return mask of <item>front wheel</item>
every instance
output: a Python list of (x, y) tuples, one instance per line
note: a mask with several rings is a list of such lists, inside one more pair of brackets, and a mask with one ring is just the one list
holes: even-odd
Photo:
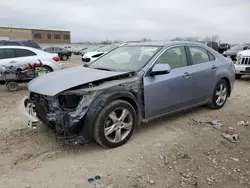
[(93, 136), (96, 141), (97, 142), (104, 147), (108, 147), (112, 148), (120, 146), (126, 143), (132, 135), (136, 126), (137, 122), (137, 115), (135, 110), (133, 106), (129, 103), (125, 101), (121, 100), (115, 100), (103, 108), (99, 114), (95, 122), (93, 129)]
[(217, 84), (215, 88), (213, 93), (212, 102), (210, 106), (211, 107), (215, 109), (219, 109), (223, 107), (226, 102), (228, 97), (229, 87), (226, 81), (224, 80), (220, 80)]

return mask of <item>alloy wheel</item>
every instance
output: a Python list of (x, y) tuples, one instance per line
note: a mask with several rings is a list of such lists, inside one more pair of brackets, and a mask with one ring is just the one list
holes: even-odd
[(218, 106), (222, 106), (225, 102), (227, 98), (227, 87), (224, 83), (220, 83), (219, 87), (217, 88), (215, 96), (216, 102), (216, 103)]
[(133, 123), (133, 119), (132, 115), (128, 109), (124, 108), (118, 108), (110, 113), (106, 119), (104, 129), (104, 133), (105, 137), (109, 142), (116, 143), (123, 141), (129, 134), (131, 132)]

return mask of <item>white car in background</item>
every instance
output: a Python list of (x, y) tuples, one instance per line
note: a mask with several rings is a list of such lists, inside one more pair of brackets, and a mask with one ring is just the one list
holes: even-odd
[(235, 71), (235, 75), (236, 79), (240, 79), (242, 76), (243, 75), (250, 75), (250, 49), (242, 51), (240, 51), (237, 55), (237, 60), (235, 64), (234, 63)]
[(58, 56), (58, 54), (48, 53), (47, 52), (29, 47), (19, 46), (0, 46), (0, 67), (5, 66), (25, 65), (29, 64), (33, 65), (34, 63), (38, 63), (38, 61), (42, 62), (43, 65), (47, 70), (49, 72), (60, 70), (64, 67), (62, 63), (60, 63), (60, 59)]
[(106, 45), (97, 49), (97, 50), (85, 53), (86, 54), (82, 55), (82, 62), (84, 63), (88, 63), (92, 62), (104, 54), (112, 50), (113, 50), (118, 47), (122, 45), (120, 44), (109, 44), (111, 45)]

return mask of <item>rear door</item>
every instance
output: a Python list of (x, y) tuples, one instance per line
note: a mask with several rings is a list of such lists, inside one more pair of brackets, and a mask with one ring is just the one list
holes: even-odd
[(209, 52), (205, 49), (201, 47), (195, 46), (188, 46), (188, 50), (190, 58), (192, 62), (191, 66), (193, 70), (194, 74), (194, 78), (193, 97), (192, 104), (196, 104), (203, 103), (209, 100), (209, 99), (212, 95), (214, 89), (215, 77), (217, 66), (215, 61), (215, 57)]
[(19, 65), (19, 63), (22, 64), (31, 64), (31, 65), (35, 63), (38, 63), (38, 59), (37, 54), (27, 49), (16, 49), (18, 48), (14, 49), (14, 54), (15, 60)]
[(14, 49), (10, 48), (1, 48), (0, 51), (0, 68), (4, 65), (6, 66), (10, 64), (11, 63), (15, 63), (14, 53)]
[(172, 112), (180, 109), (185, 108), (191, 105), (193, 88), (193, 77), (192, 70), (188, 64), (188, 60), (186, 55), (186, 51), (184, 46), (177, 46), (169, 49), (162, 53), (155, 63), (156, 64), (169, 64), (171, 68), (171, 72), (167, 74), (151, 76), (152, 75), (146, 75), (143, 80), (144, 86), (144, 94), (145, 112), (145, 116), (147, 120), (154, 117)]

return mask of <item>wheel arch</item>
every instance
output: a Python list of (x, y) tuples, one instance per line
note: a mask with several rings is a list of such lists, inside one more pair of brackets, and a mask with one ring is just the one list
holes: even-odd
[(97, 117), (97, 116), (104, 106), (115, 100), (123, 100), (127, 102), (133, 106), (137, 114), (138, 120), (138, 126), (141, 122), (141, 108), (137, 101), (137, 99), (135, 95), (129, 90), (119, 86), (110, 89), (102, 93), (94, 100), (90, 106), (88, 111), (84, 117), (84, 121), (82, 129), (82, 135), (83, 133), (85, 139), (88, 140), (92, 140), (93, 128), (93, 126)]
[(228, 90), (229, 88), (228, 93), (228, 97), (230, 97), (231, 93), (231, 86), (230, 81), (227, 77), (223, 77), (222, 79), (221, 77), (221, 80), (225, 80), (228, 86)]

